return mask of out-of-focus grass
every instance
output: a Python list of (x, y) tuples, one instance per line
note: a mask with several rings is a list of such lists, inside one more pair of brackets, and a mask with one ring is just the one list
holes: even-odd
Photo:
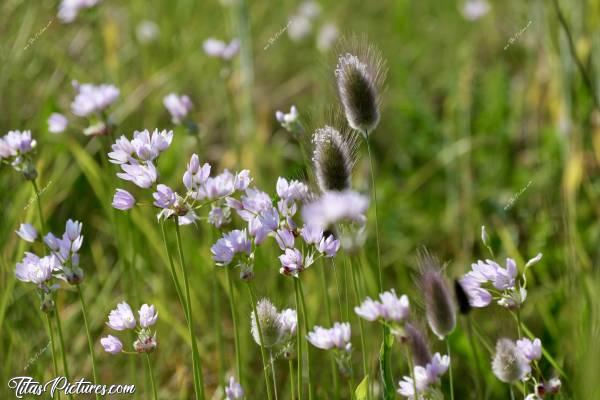
[[(386, 286), (417, 300), (420, 295), (413, 284), (415, 250), (423, 244), (449, 262), (447, 272), (452, 278), (466, 272), (471, 262), (487, 254), (479, 243), (479, 227), (485, 223), (501, 256), (525, 260), (541, 251), (545, 258), (531, 271), (529, 296), (523, 314), (524, 321), (565, 372), (563, 398), (600, 399), (597, 375), (600, 356), (599, 196), (600, 118), (593, 119), (591, 100), (581, 80), (550, 1), (507, 1), (494, 4), (491, 13), (477, 22), (464, 21), (455, 2), (397, 0), (368, 2), (354, 0), (345, 2), (321, 1), (324, 19), (334, 21), (343, 32), (366, 33), (387, 58), (390, 69), (381, 124), (373, 136), (380, 204), (383, 258)], [(172, 126), (161, 99), (170, 90), (188, 94), (194, 102), (193, 118), (201, 125), (197, 136), (177, 127), (173, 146), (160, 158), (162, 179), (177, 185), (189, 155), (195, 151), (218, 168), (250, 167), (259, 186), (273, 192), (277, 176), (299, 176), (303, 167), (297, 144), (274, 120), (273, 112), (296, 104), (304, 115), (316, 115), (336, 101), (332, 85), (333, 56), (316, 51), (313, 36), (300, 44), (283, 35), (264, 51), (265, 44), (287, 24), (297, 2), (248, 1), (251, 35), (244, 38), (251, 45), (254, 74), (251, 109), (237, 60), (229, 83), (235, 112), (250, 111), (244, 126), (230, 123), (225, 84), (220, 78), (221, 63), (202, 54), (201, 41), (210, 36), (228, 38), (237, 34), (241, 15), (215, 1), (146, 2), (105, 0), (93, 10), (82, 14), (73, 25), (61, 25), (56, 18), (56, 2), (2, 1), (0, 9), (0, 134), (12, 129), (31, 129), (37, 140), (42, 199), (50, 228), (58, 233), (68, 217), (83, 220), (85, 239), (81, 260), (87, 277), (84, 284), (102, 383), (137, 383), (143, 399), (149, 384), (140, 361), (105, 355), (98, 344), (108, 311), (120, 300), (155, 303), (159, 311), (158, 336), (161, 348), (155, 356), (160, 398), (191, 398), (192, 383), (189, 345), (182, 311), (170, 280), (159, 231), (149, 207), (126, 216), (108, 207), (117, 180), (99, 168), (107, 143), (71, 130), (61, 136), (47, 133), (46, 119), (51, 112), (67, 109), (73, 94), (70, 81), (115, 83), (123, 95), (113, 108), (119, 134), (131, 134), (134, 129)], [(6, 166), (0, 172), (0, 361), (0, 394), (11, 376), (51, 377), (51, 353), (45, 352), (24, 372), (28, 359), (47, 345), (45, 328), (32, 287), (15, 281), (13, 267), (25, 249), (13, 232), (22, 221), (37, 221), (31, 188)], [(234, 369), (233, 337), (224, 273), (214, 282), (209, 249), (213, 235), (204, 225), (183, 229), (185, 251), (191, 267), (193, 305), (208, 394)], [(580, 57), (593, 76), (600, 77), (600, 5), (592, 0), (559, 2), (571, 27)], [(67, 289), (59, 295), (59, 307), (67, 336), (69, 361), (77, 376), (92, 376), (77, 294)], [(275, 246), (266, 246), (258, 253), (256, 282), (260, 296), (269, 296), (280, 306), (293, 306), (292, 282), (278, 274)], [(257, 380), (247, 381), (252, 398), (264, 398), (259, 351), (249, 335), (250, 304), (242, 284), (238, 286), (243, 362)], [(457, 398), (471, 398), (473, 366), (463, 326), (452, 336)], [(509, 314), (495, 308), (474, 312), (477, 328), (491, 345), (501, 336), (514, 336)], [(317, 268), (304, 275), (311, 324), (325, 324)], [(161, 33), (156, 43), (142, 44), (135, 37), (135, 27), (146, 18), (157, 23)], [(491, 376), (488, 353), (482, 352), (488, 398), (504, 398), (506, 388)], [(364, 253), (363, 272), (371, 295), (375, 294), (373, 239), (368, 241)], [(355, 187), (368, 190), (368, 168), (363, 155), (355, 176)], [(375, 363), (379, 337), (376, 327), (367, 325), (368, 344)], [(220, 362), (214, 332), (217, 323), (222, 329), (226, 358)], [(280, 399), (288, 394), (284, 363), (280, 367)], [(317, 374), (317, 392), (330, 386), (328, 374)], [(507, 50), (503, 47), (531, 20), (530, 26)], [(394, 365), (397, 381), (407, 372), (398, 360)], [(322, 351), (311, 351), (316, 364), (327, 362)], [(26, 49), (22, 48), (51, 20), (49, 27)], [(239, 141), (239, 132), (246, 129), (249, 136)], [(444, 348), (431, 337), (436, 352)], [(526, 187), (508, 208), (508, 202)], [(239, 152), (244, 165), (236, 165)]]

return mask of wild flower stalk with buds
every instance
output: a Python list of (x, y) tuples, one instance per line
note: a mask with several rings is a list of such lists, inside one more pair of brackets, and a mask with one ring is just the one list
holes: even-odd
[(153, 333), (151, 327), (156, 324), (158, 317), (158, 313), (153, 305), (143, 304), (138, 312), (139, 318), (139, 327), (137, 321), (129, 304), (125, 302), (120, 302), (117, 307), (109, 313), (107, 325), (112, 329), (118, 331), (133, 330), (137, 337), (132, 346), (135, 351), (129, 351), (123, 350), (123, 344), (116, 336), (109, 335), (101, 339), (101, 344), (106, 352), (113, 355), (121, 353), (131, 355), (144, 354), (146, 359), (148, 371), (150, 377), (154, 400), (158, 400), (157, 390), (150, 360), (149, 354), (155, 351), (158, 345), (155, 332)]

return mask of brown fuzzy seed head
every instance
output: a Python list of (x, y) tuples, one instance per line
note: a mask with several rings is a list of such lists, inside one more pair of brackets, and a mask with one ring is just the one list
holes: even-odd
[(364, 39), (353, 38), (349, 41), (343, 41), (342, 50), (339, 54), (335, 71), (337, 90), (349, 125), (354, 129), (366, 135), (377, 127), (380, 117), (380, 92), (386, 73), (385, 63), (379, 52)]
[(468, 314), (471, 309), (469, 298), (463, 287), (458, 279), (454, 279), (454, 287), (455, 295), (459, 309), (460, 313), (464, 315)]
[(351, 185), (351, 177), (354, 164), (354, 141), (352, 136), (345, 137), (336, 129), (330, 126), (326, 126), (316, 130), (313, 139), (314, 149), (313, 156), (313, 160), (318, 184), (321, 191), (341, 191), (349, 189)]
[(431, 354), (427, 344), (426, 338), (420, 329), (409, 323), (405, 324), (405, 332), (411, 351), (413, 360), (416, 366), (420, 366), (425, 367), (431, 360)]
[(423, 251), (420, 257), (421, 277), (425, 303), (427, 320), (431, 329), (439, 338), (443, 338), (448, 335), (454, 330), (456, 323), (456, 311), (450, 291), (441, 273), (439, 262), (425, 251)]

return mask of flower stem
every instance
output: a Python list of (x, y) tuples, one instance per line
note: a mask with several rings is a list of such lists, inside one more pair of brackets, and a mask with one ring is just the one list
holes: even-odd
[(447, 354), (449, 359), (450, 359), (449, 366), (449, 374), (450, 392), (450, 396), (451, 400), (454, 400), (453, 376), (453, 372), (452, 361), (450, 344), (449, 340), (449, 336), (447, 336), (446, 339)]
[(152, 389), (153, 391), (153, 396), (154, 400), (158, 400), (157, 391), (155, 383), (154, 376), (150, 360), (149, 354), (145, 353), (147, 364), (148, 369), (150, 377)]
[[(321, 275), (321, 279), (323, 294), (327, 316), (329, 325), (332, 326), (333, 322), (331, 310), (331, 306), (328, 293), (328, 287), (327, 276), (325, 272), (325, 266), (323, 261), (320, 266)], [(334, 386), (334, 390), (336, 394), (336, 398), (339, 398), (339, 384), (337, 370), (335, 362), (334, 356), (335, 355), (331, 354), (330, 359), (331, 369)]]
[(187, 322), (188, 316), (187, 305), (183, 297), (180, 284), (177, 275), (174, 264), (172, 255), (170, 251), (166, 237), (166, 231), (165, 222), (160, 223), (163, 241), (168, 258), (170, 267), (171, 276), (175, 286), (178, 297), (179, 297), (180, 303), (184, 309), (184, 315)]
[(380, 293), (383, 287), (382, 269), (381, 264), (380, 242), (378, 222), (378, 215), (377, 194), (375, 181), (375, 177), (374, 166), (371, 148), (370, 141), (367, 135), (366, 140), (367, 146), (370, 165), (371, 179), (372, 193), (374, 206), (375, 216), (375, 229), (377, 249), (378, 280), (379, 285), (378, 287)]
[(294, 400), (295, 396), (294, 379), (293, 363), (291, 358), (288, 360), (289, 370), (290, 383), (291, 393), (290, 391), (291, 396), (291, 400)]
[[(297, 377), (298, 385), (297, 383), (298, 395), (298, 400), (302, 400), (302, 363), (303, 359), (302, 354), (302, 326), (298, 323), (297, 330), (296, 338), (297, 352)], [(298, 287), (296, 280), (298, 279), (294, 279), (295, 299), (295, 303), (298, 317), (300, 313), (300, 299)]]
[(467, 334), (469, 342), (475, 363), (476, 368), (477, 372), (477, 376), (475, 380), (477, 395), (478, 393), (478, 398), (484, 398), (481, 390), (481, 384), (480, 380), (483, 376), (481, 370), (479, 359), (477, 351), (473, 337), (472, 329), (472, 325), (470, 317), (466, 316)]
[(192, 345), (192, 354), (193, 368), (195, 392), (198, 400), (202, 400), (205, 398), (201, 368), (201, 363), (198, 352), (196, 338), (193, 329), (193, 316), (187, 271), (185, 267), (185, 263), (178, 222), (178, 219), (173, 219), (176, 233), (176, 239), (179, 255), (182, 273), (184, 280), (185, 295), (186, 299), (188, 317), (187, 319), (190, 338)]
[[(92, 371), (95, 384), (98, 385), (99, 383), (96, 370), (96, 364), (94, 352), (94, 347), (89, 327), (87, 316), (87, 310), (83, 295), (81, 289), (81, 287), (77, 284), (77, 289), (81, 305), (84, 322), (90, 353), (92, 364)], [(96, 393), (96, 399), (101, 399), (100, 395)]]
[(277, 389), (276, 376), (274, 359), (273, 357), (272, 350), (270, 350), (269, 353), (270, 361), (270, 365), (272, 376), (273, 383), (274, 393), (275, 400), (278, 400)]
[[(47, 321), (51, 347), (52, 351), (52, 355), (54, 372), (54, 377), (58, 377), (58, 365), (56, 357), (56, 352), (55, 347), (54, 336), (51, 321), (49, 314), (46, 313), (46, 317)], [(60, 400), (60, 392), (56, 391), (57, 396), (59, 400)]]
[(510, 398), (511, 400), (515, 400), (515, 397), (513, 389), (513, 385), (512, 384), (509, 386), (510, 390)]
[[(56, 322), (59, 339), (59, 343), (61, 348), (63, 364), (64, 373), (66, 378), (69, 383), (70, 381), (70, 376), (68, 368), (67, 355), (65, 351), (64, 339), (63, 337), (61, 323), (57, 308), (54, 313)], [(68, 399), (73, 399), (72, 395), (68, 395)]]
[(414, 374), (414, 369), (409, 346), (405, 346), (407, 363), (409, 368), (409, 374), (413, 383), (414, 399), (419, 399), (417, 386), (416, 381)]
[(260, 343), (259, 347), (260, 347), (261, 354), (263, 365), (263, 373), (267, 390), (267, 396), (269, 400), (271, 400), (272, 396), (267, 369), (267, 359), (265, 350), (262, 344), (264, 343), (262, 330), (257, 310), (257, 305), (256, 298), (253, 287), (251, 282), (248, 282), (248, 288), (251, 299), (254, 315), (256, 322), (259, 335)]
[[(302, 284), (300, 278), (294, 278), (297, 285), (300, 296), (303, 317), (304, 327), (305, 334), (308, 334), (309, 330), (308, 319), (306, 308), (305, 299), (303, 291)], [(310, 364), (310, 349), (307, 345), (307, 352), (306, 350), (307, 359), (307, 363), (308, 387), (309, 400), (313, 399), (313, 390), (311, 373)]]
[[(364, 331), (364, 327), (362, 319), (358, 317), (360, 332), (361, 348), (363, 363), (363, 372), (364, 376), (368, 376), (368, 366), (366, 354), (366, 345)], [(357, 304), (361, 302), (361, 296), (359, 287), (354, 266), (350, 257), (348, 257), (349, 265), (355, 293)]]
[(522, 338), (521, 327), (521, 318), (520, 307), (517, 307), (516, 313), (517, 319), (517, 328), (518, 338), (520, 339)]
[(229, 299), (231, 310), (233, 324), (234, 334), (235, 355), (236, 359), (236, 364), (238, 379), (242, 382), (242, 366), (240, 350), (240, 342), (238, 326), (237, 321), (237, 316), (235, 296), (232, 277), (231, 276), (232, 272), (231, 268), (226, 268), (227, 272), (227, 277), (229, 292)]

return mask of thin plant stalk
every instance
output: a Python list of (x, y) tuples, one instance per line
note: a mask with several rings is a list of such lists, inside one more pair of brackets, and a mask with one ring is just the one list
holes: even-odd
[(480, 380), (483, 375), (482, 374), (478, 354), (473, 337), (471, 320), (468, 316), (465, 317), (467, 326), (467, 335), (475, 363), (477, 374), (475, 381), (476, 389), (479, 399), (483, 397), (481, 388), (481, 384)]
[(146, 360), (152, 388), (154, 400), (158, 400), (157, 390), (156, 388), (153, 371), (152, 368), (149, 355), (148, 353), (145, 353), (145, 356)]
[[(304, 327), (305, 334), (308, 334), (309, 330), (308, 319), (308, 315), (306, 310), (306, 306), (304, 294), (301, 280), (298, 278), (294, 278), (297, 285), (300, 297), (303, 317)], [(310, 365), (311, 364), (310, 359), (310, 349), (307, 345), (307, 352), (306, 350), (307, 359), (307, 363), (308, 387), (309, 400), (313, 399), (313, 389), (311, 372)]]
[[(54, 372), (54, 376), (57, 377), (58, 375), (58, 365), (56, 357), (56, 352), (55, 347), (54, 336), (50, 317), (48, 313), (46, 313), (46, 317), (47, 321), (51, 347), (52, 353), (53, 364)], [(56, 390), (57, 398), (60, 400), (60, 392)]]
[(510, 390), (510, 398), (511, 400), (515, 400), (515, 397), (513, 389), (513, 385), (512, 384), (509, 386)]
[(224, 366), (224, 346), (222, 334), (221, 320), (222, 314), (218, 288), (217, 269), (212, 269), (212, 288), (213, 292), (212, 296), (214, 303), (214, 318), (215, 332), (217, 347), (219, 377), (219, 385), (224, 387), (225, 383), (224, 378), (225, 373)]
[(289, 370), (290, 384), (290, 392), (291, 396), (290, 399), (292, 400), (296, 399), (295, 398), (294, 377), (293, 364), (291, 357), (288, 361)]
[(170, 267), (170, 271), (180, 303), (184, 309), (184, 314), (187, 322), (188, 316), (187, 305), (183, 297), (181, 287), (177, 275), (174, 264), (172, 255), (170, 251), (166, 237), (166, 232), (165, 221), (160, 223), (163, 241), (168, 258)]
[[(366, 344), (364, 331), (364, 327), (362, 319), (358, 317), (360, 331), (361, 349), (363, 365), (363, 372), (364, 376), (368, 376), (368, 366), (366, 354)], [(354, 266), (351, 259), (349, 259), (349, 266), (353, 283), (356, 298), (358, 303), (360, 302), (361, 296), (355, 271)]]
[(370, 141), (367, 133), (366, 140), (367, 146), (370, 165), (371, 180), (373, 203), (374, 203), (375, 221), (375, 228), (377, 251), (378, 279), (378, 288), (380, 293), (383, 289), (383, 283), (381, 262), (380, 239), (379, 235), (378, 218), (378, 213), (377, 194), (375, 181), (375, 177), (374, 166), (371, 148)]
[(333, 273), (335, 280), (336, 289), (339, 306), (340, 316), (343, 315), (343, 311), (341, 295), (341, 291), (339, 283), (337, 274), (337, 270), (334, 258), (331, 258), (331, 262), (333, 271)]
[(201, 368), (201, 361), (198, 354), (196, 338), (193, 329), (193, 315), (189, 285), (189, 281), (185, 264), (178, 221), (175, 217), (174, 222), (176, 234), (176, 239), (179, 255), (182, 273), (184, 281), (184, 285), (188, 316), (187, 320), (189, 333), (193, 349), (192, 350), (193, 371), (194, 377), (194, 383), (196, 396), (199, 400), (203, 400), (205, 398)]
[(275, 400), (278, 400), (277, 389), (276, 377), (275, 366), (272, 350), (270, 350), (269, 352), (270, 362), (270, 366), (272, 375), (274, 394)]
[[(70, 382), (70, 375), (68, 371), (68, 365), (61, 325), (57, 307), (53, 312), (56, 321), (57, 331), (59, 335), (60, 346), (62, 355), (63, 367), (66, 379)], [(31, 180), (36, 197), (36, 201), (38, 210), (42, 237), (46, 230), (45, 226), (45, 222), (41, 203), (40, 192), (35, 180)], [(53, 349), (53, 358), (55, 358), (54, 346), (54, 342), (52, 339), (52, 335), (53, 337), (50, 321), (50, 319), (48, 319), (52, 343)], [(74, 398), (70, 394), (66, 396), (70, 399)], [(47, 248), (43, 247), (44, 254), (46, 254), (46, 249)]]
[[(81, 289), (82, 288), (77, 284), (77, 289), (81, 305), (84, 322), (90, 353), (92, 364), (92, 371), (95, 384), (99, 384), (99, 382), (96, 370), (96, 364), (94, 352), (94, 347), (93, 342), (90, 331), (87, 316), (87, 310), (83, 295)], [(101, 398), (97, 392), (95, 396), (97, 400)]]
[(229, 299), (231, 310), (233, 324), (234, 334), (235, 355), (236, 359), (236, 365), (238, 378), (241, 382), (242, 378), (242, 365), (240, 349), (240, 342), (238, 326), (237, 319), (237, 314), (235, 297), (234, 286), (233, 288), (232, 269), (230, 268), (226, 268), (227, 272), (227, 277), (229, 293)]
[(409, 374), (413, 383), (414, 399), (419, 399), (418, 392), (416, 381), (414, 374), (414, 370), (413, 363), (411, 357), (410, 350), (409, 346), (405, 346), (406, 352), (405, 350), (407, 362), (409, 369)]
[[(61, 349), (62, 354), (63, 366), (65, 377), (69, 383), (70, 381), (70, 376), (68, 368), (67, 356), (65, 350), (64, 338), (63, 336), (60, 318), (56, 309), (54, 313), (56, 322), (57, 330), (59, 338), (59, 342)], [(73, 399), (72, 395), (67, 395), (69, 399)]]
[[(297, 379), (298, 399), (301, 400), (302, 398), (302, 363), (303, 359), (302, 352), (302, 325), (298, 324), (297, 327), (296, 341), (297, 361)], [(295, 303), (298, 316), (299, 315), (300, 305), (300, 298), (299, 294), (298, 285), (294, 281), (295, 297)]]
[(450, 360), (449, 367), (449, 374), (450, 392), (450, 396), (451, 400), (454, 400), (454, 396), (453, 375), (453, 371), (452, 362), (451, 351), (450, 347), (449, 336), (447, 336), (446, 339), (447, 354)]
[[(333, 322), (331, 310), (331, 306), (327, 289), (328, 287), (327, 277), (325, 271), (325, 266), (323, 261), (320, 267), (321, 275), (321, 279), (324, 301), (325, 299), (325, 306), (329, 325), (332, 326)], [(334, 386), (334, 390), (336, 394), (336, 398), (339, 398), (339, 384), (338, 377), (335, 360), (333, 354), (330, 354), (330, 362), (332, 375)]]
[(261, 354), (263, 365), (263, 373), (267, 390), (267, 394), (268, 400), (272, 399), (271, 387), (270, 384), (267, 369), (268, 367), (266, 353), (263, 344), (264, 343), (262, 330), (257, 310), (257, 303), (256, 298), (253, 287), (251, 282), (248, 282), (248, 288), (251, 299), (254, 315), (256, 322), (259, 335), (260, 343), (259, 347), (260, 347)]

